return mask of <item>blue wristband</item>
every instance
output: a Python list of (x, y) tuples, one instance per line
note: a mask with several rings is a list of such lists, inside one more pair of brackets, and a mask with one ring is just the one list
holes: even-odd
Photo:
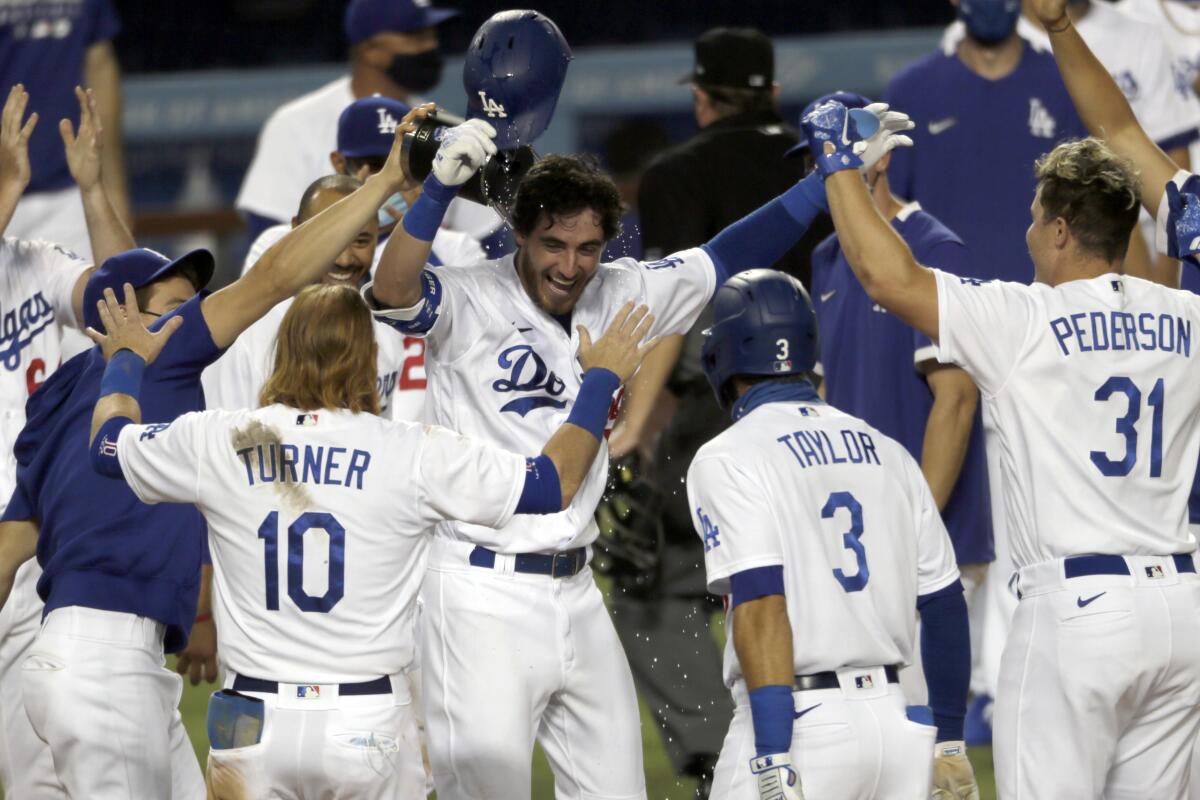
[(423, 183), (423, 193), (405, 214), (402, 221), (402, 226), (413, 238), (423, 241), (432, 241), (440, 226), (450, 203), (456, 195), (459, 187), (447, 187), (430, 174)]
[(621, 382), (618, 376), (609, 370), (601, 368), (592, 368), (585, 373), (579, 393), (566, 421), (592, 433), (598, 440), (602, 440), (612, 403), (612, 399)]
[(757, 757), (778, 753), (790, 752), (795, 716), (795, 712), (791, 686), (777, 685), (768, 685), (751, 690), (749, 694)]
[(112, 356), (101, 379), (100, 390), (101, 397), (113, 394), (125, 394), (137, 399), (139, 395), (142, 377), (146, 364), (145, 360), (129, 349), (121, 349)]

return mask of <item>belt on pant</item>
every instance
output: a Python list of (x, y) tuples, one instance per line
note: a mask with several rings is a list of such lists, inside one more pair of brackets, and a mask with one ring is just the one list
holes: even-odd
[[(513, 571), (520, 573), (539, 574), (557, 578), (574, 576), (582, 570), (587, 564), (586, 548), (577, 548), (554, 554), (543, 554), (537, 553), (515, 554)], [(495, 568), (496, 552), (477, 545), (469, 554), (469, 563), (473, 566), (487, 568)]]
[[(837, 671), (828, 671), (805, 675), (794, 675), (794, 691), (805, 690), (835, 689), (840, 688)], [(899, 683), (898, 668), (894, 666), (886, 666), (884, 669), (888, 683)]]
[[(339, 684), (339, 695), (344, 696), (392, 694), (391, 680), (385, 676), (370, 681), (354, 683), (345, 683)], [(278, 693), (278, 682), (255, 678), (238, 674), (235, 678), (231, 689), (236, 692)]]
[[(1086, 576), (1101, 575), (1130, 575), (1130, 569), (1124, 557), (1116, 555), (1082, 555), (1064, 558), (1064, 575), (1067, 579)], [(1178, 573), (1196, 573), (1196, 566), (1191, 554), (1172, 554), (1171, 558)]]

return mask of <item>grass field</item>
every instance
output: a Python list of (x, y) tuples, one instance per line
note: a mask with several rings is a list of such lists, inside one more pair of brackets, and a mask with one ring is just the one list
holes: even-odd
[[(672, 773), (659, 739), (659, 734), (644, 705), (642, 711), (642, 725), (646, 776), (649, 800), (686, 800), (694, 796), (695, 785), (694, 781), (677, 779)], [(205, 728), (205, 716), (208, 697), (213, 688), (204, 683), (201, 687), (185, 686), (181, 707), (183, 718), (198, 757), (203, 765), (208, 746)], [(981, 748), (970, 751), (979, 781), (982, 800), (995, 800), (995, 795), (990, 748)], [(548, 800), (553, 798), (553, 779), (544, 757), (538, 752), (535, 757), (535, 763), (532, 796), (533, 800)]]

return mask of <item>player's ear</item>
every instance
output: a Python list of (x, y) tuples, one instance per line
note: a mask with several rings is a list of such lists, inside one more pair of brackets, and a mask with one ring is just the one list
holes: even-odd
[(1073, 237), (1066, 219), (1060, 216), (1055, 218), (1054, 222), (1055, 230), (1055, 246), (1060, 249), (1065, 248)]
[(345, 157), (340, 152), (335, 150), (330, 153), (330, 162), (335, 173), (344, 175), (347, 174)]

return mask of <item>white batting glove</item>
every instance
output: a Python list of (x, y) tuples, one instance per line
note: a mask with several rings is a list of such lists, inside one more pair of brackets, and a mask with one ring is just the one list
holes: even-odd
[(932, 800), (979, 800), (979, 792), (972, 766), (966, 754), (966, 747), (964, 741), (945, 741), (937, 744), (934, 753), (934, 763)]
[(757, 779), (760, 800), (805, 800), (798, 775), (792, 767), (788, 753), (778, 753), (751, 759), (750, 764), (751, 770)]
[(444, 186), (458, 186), (470, 179), (489, 156), (498, 152), (493, 140), (496, 135), (495, 129), (483, 120), (473, 119), (448, 129), (443, 135), (439, 148), (433, 160), (432, 173)]
[(887, 103), (872, 103), (864, 108), (879, 118), (879, 128), (870, 137), (853, 145), (853, 152), (861, 158), (863, 164), (860, 169), (864, 173), (886, 154), (897, 147), (910, 147), (914, 144), (911, 138), (898, 132), (913, 129), (915, 125), (906, 113), (895, 111), (890, 111)]

